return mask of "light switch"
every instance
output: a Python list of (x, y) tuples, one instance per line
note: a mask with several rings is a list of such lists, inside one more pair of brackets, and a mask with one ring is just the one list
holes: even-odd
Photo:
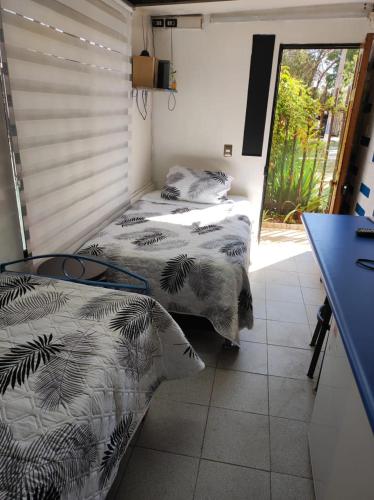
[(233, 146), (230, 144), (225, 144), (224, 147), (224, 157), (232, 157), (232, 152)]

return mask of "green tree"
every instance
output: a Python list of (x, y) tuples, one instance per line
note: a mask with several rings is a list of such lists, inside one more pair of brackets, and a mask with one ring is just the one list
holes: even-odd
[[(313, 98), (309, 89), (302, 81), (291, 76), (288, 66), (282, 66), (279, 81), (278, 97), (276, 107), (272, 146), (270, 160), (269, 183), (267, 199), (270, 204), (277, 205), (281, 211), (284, 202), (288, 202), (292, 189), (296, 188), (297, 192), (301, 193), (301, 185), (309, 142), (316, 134), (318, 123), (319, 101)], [(302, 145), (303, 157), (300, 172), (296, 172), (296, 163), (295, 158), (298, 143)], [(280, 175), (275, 175), (278, 170)]]
[[(328, 199), (325, 178), (329, 179), (331, 175), (332, 161), (329, 154), (331, 148), (336, 148), (336, 141), (332, 136), (333, 125), (339, 128), (344, 118), (358, 53), (356, 49), (345, 50), (342, 59), (342, 49), (286, 49), (283, 54), (282, 64), (280, 74), (273, 132), (265, 206), (267, 213), (284, 217), (288, 220), (291, 214), (295, 214), (306, 208), (313, 211), (324, 211)], [(328, 134), (324, 130), (329, 123)], [(343, 68), (344, 58), (346, 62)]]

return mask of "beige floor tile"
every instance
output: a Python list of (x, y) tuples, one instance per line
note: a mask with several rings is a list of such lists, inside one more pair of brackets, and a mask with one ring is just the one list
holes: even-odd
[(195, 500), (262, 500), (270, 500), (270, 473), (263, 471), (227, 464), (203, 460), (201, 460), (195, 496)]
[(121, 500), (192, 500), (198, 469), (199, 460), (195, 458), (156, 451), (147, 449), (135, 448), (122, 482), (117, 492), (116, 499)]
[(303, 298), (300, 286), (281, 285), (267, 282), (266, 286), (266, 299), (269, 301), (285, 301), (299, 303), (303, 303)]
[(215, 373), (215, 368), (207, 367), (203, 371), (195, 375), (181, 379), (163, 381), (157, 390), (154, 396), (155, 399), (167, 399), (176, 401), (206, 405), (209, 404)]
[(266, 305), (266, 317), (270, 320), (279, 321), (308, 324), (308, 318), (306, 312), (305, 307), (303, 303), (297, 303), (282, 301), (273, 301), (267, 300)]
[(159, 400), (155, 399), (152, 402), (144, 423), (137, 445), (143, 447), (162, 451), (198, 457), (200, 456), (201, 449), (208, 410), (209, 407), (166, 400)]
[(318, 274), (307, 273), (299, 272), (298, 274), (300, 282), (301, 287), (318, 288), (322, 288), (323, 286), (320, 280), (320, 275)]
[(267, 374), (267, 345), (265, 344), (250, 342), (242, 342), (240, 348), (241, 349), (229, 350), (222, 350), (222, 351), (218, 360), (218, 368), (223, 368), (223, 369), (244, 371), (262, 374)]
[(304, 303), (307, 305), (315, 305), (319, 306), (323, 304), (326, 297), (326, 293), (323, 288), (315, 288), (301, 287)]
[(271, 482), (272, 500), (315, 500), (313, 481), (309, 479), (271, 472)]
[(306, 374), (314, 351), (294, 348), (268, 345), (268, 365), (269, 375), (273, 375), (282, 377), (300, 379), (306, 380), (307, 378)]
[(308, 433), (309, 423), (282, 418), (270, 417), (270, 427), (271, 467), (272, 472), (278, 472), (302, 477), (311, 478), (312, 476), (309, 453), (308, 438)]
[(279, 285), (299, 286), (300, 284), (297, 272), (266, 269), (266, 283), (278, 284)]
[(249, 271), (250, 277), (250, 283), (259, 282), (265, 283), (266, 281), (266, 273), (264, 268), (260, 267), (260, 268), (253, 266), (251, 266)]
[(219, 407), (241, 411), (245, 411), (264, 414), (268, 414), (268, 384), (266, 376), (257, 374), (235, 371), (217, 369), (212, 394), (211, 405)]
[(296, 347), (304, 349), (309, 349), (310, 342), (312, 333), (309, 324), (284, 322), (267, 320), (267, 340), (268, 344), (292, 347)]
[(269, 376), (269, 403), (270, 407), (269, 411), (270, 415), (274, 416), (301, 420), (309, 422), (311, 417), (315, 398), (313, 387), (313, 382), (309, 380), (299, 380)]
[(265, 300), (265, 293), (266, 289), (265, 282), (258, 281), (254, 281), (250, 283), (251, 291), (253, 299), (260, 300)]
[(267, 269), (271, 270), (290, 271), (295, 272), (297, 271), (296, 264), (293, 258), (289, 256), (289, 252), (285, 251), (284, 253), (280, 252), (274, 255), (274, 252), (270, 252), (269, 259), (270, 264)]
[(266, 319), (266, 304), (265, 300), (255, 299), (254, 297), (253, 302), (253, 312), (254, 318), (261, 319)]
[(312, 330), (314, 330), (318, 320), (317, 318), (317, 314), (319, 310), (320, 306), (321, 305), (305, 305), (308, 319), (308, 321)]
[(253, 329), (243, 328), (240, 332), (240, 339), (244, 341), (250, 341), (254, 342), (267, 343), (266, 328), (267, 323), (265, 319), (255, 318), (254, 320)]
[(268, 416), (247, 413), (218, 408), (210, 408), (204, 441), (202, 456), (204, 458), (222, 462), (268, 470), (270, 469), (269, 443), (269, 425)]

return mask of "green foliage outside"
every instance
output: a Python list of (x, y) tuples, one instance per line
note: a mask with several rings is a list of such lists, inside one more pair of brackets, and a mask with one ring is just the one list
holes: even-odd
[[(315, 50), (285, 50), (283, 56), (279, 82), (265, 204), (264, 219), (285, 222), (299, 222), (301, 212), (305, 211), (322, 212), (327, 210), (330, 196), (330, 181), (333, 177), (338, 150), (339, 137), (334, 137), (334, 127), (341, 131), (347, 107), (347, 96), (352, 83), (357, 54), (357, 49), (349, 49), (343, 54), (344, 58), (339, 70), (345, 69), (340, 74), (341, 82), (340, 89), (335, 88), (342, 50), (324, 49)], [(327, 119), (330, 125), (330, 133), (325, 134)]]

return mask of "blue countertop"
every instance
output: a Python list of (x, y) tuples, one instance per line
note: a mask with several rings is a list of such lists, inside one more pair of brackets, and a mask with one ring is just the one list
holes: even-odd
[(355, 233), (357, 228), (362, 227), (374, 229), (374, 224), (364, 217), (344, 215), (310, 214), (306, 212), (303, 216), (303, 222), (306, 229), (319, 265), (334, 316), (342, 338), (352, 370), (366, 410), (373, 431), (374, 433), (374, 271), (367, 270), (359, 267), (356, 263), (357, 258), (374, 259), (374, 239), (357, 237)]

